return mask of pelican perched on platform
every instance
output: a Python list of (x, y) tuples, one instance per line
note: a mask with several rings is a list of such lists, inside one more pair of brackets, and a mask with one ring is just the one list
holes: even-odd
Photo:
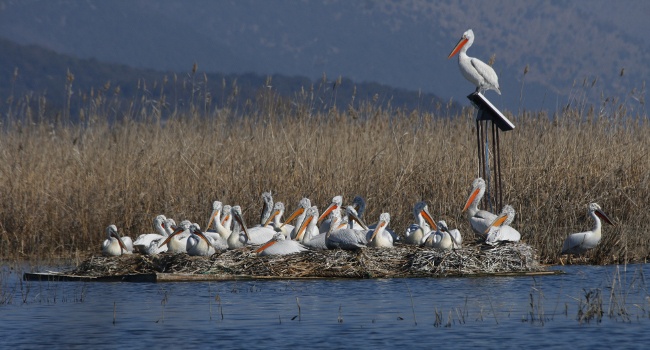
[(307, 250), (307, 248), (298, 242), (294, 240), (286, 239), (286, 236), (281, 232), (277, 232), (271, 240), (256, 250), (255, 252), (262, 256), (267, 255), (286, 255), (298, 253)]
[[(285, 220), (281, 227), (285, 226), (295, 219), (297, 224), (293, 228), (290, 233), (290, 238), (295, 239), (297, 235), (298, 227), (304, 221), (307, 209), (311, 207), (311, 203), (309, 198), (304, 197), (299, 201), (297, 209)], [(315, 220), (314, 223), (315, 225)]]
[(462, 211), (467, 211), (467, 216), (473, 231), (482, 239), (486, 239), (486, 230), (497, 217), (497, 215), (487, 211), (478, 209), (478, 204), (484, 195), (486, 185), (484, 180), (479, 177), (474, 180), (472, 184), (472, 190)]
[(369, 236), (367, 242), (367, 246), (374, 247), (393, 248), (393, 236), (386, 230), (390, 222), (390, 213), (381, 213), (378, 223), (374, 229), (368, 232)]
[(297, 233), (295, 240), (310, 248), (321, 250), (327, 250), (326, 240), (327, 234), (325, 233), (320, 233), (316, 224), (318, 217), (318, 210), (316, 206), (310, 206), (305, 212), (303, 221), (298, 227)]
[(262, 227), (265, 226), (267, 222), (271, 215), (273, 208), (273, 204), (274, 204), (271, 192), (263, 192), (262, 195), (263, 204), (261, 213), (260, 217), (260, 221), (259, 225), (256, 225), (253, 227), (260, 226)]
[(187, 220), (182, 220), (179, 225), (175, 227), (173, 232), (162, 242), (158, 246), (162, 247), (166, 244), (168, 248), (167, 251), (174, 254), (181, 253), (187, 253), (187, 240), (191, 234), (190, 230), (191, 222)]
[(242, 212), (240, 206), (233, 206), (231, 209), (231, 216), (233, 219), (233, 225), (231, 234), (227, 240), (229, 249), (236, 249), (244, 247), (245, 245), (249, 243), (248, 229), (242, 217)]
[(167, 232), (165, 229), (165, 222), (167, 218), (163, 215), (157, 215), (153, 221), (153, 227), (154, 233), (144, 234), (140, 235), (133, 243), (134, 249), (139, 252), (146, 255), (153, 255), (167, 251), (167, 246), (159, 247), (159, 243), (168, 236)]
[(162, 245), (169, 245), (171, 242), (178, 241), (173, 238), (177, 235), (182, 235), (185, 231), (184, 227), (187, 226), (187, 231), (190, 233), (186, 240), (186, 245), (185, 250), (188, 255), (195, 256), (209, 256), (214, 254), (215, 250), (210, 241), (201, 231), (199, 225), (195, 223), (187, 224), (183, 222), (175, 231), (160, 244)]
[(448, 57), (448, 59), (460, 52), (458, 60), (459, 67), (462, 74), (466, 79), (476, 86), (476, 92), (482, 92), (488, 90), (494, 90), (500, 95), (501, 93), (499, 89), (498, 77), (494, 69), (487, 64), (476, 58), (470, 57), (466, 53), (468, 49), (474, 42), (474, 32), (469, 28), (463, 35)]
[(331, 219), (323, 220), (327, 217), (334, 211), (339, 210), (342, 206), (342, 196), (338, 195), (333, 198), (331, 204), (322, 212), (320, 217), (318, 218), (317, 223), (319, 226), (319, 232), (324, 233), (330, 231), (330, 227)]
[(270, 221), (271, 216), (273, 209), (273, 200), (270, 192), (264, 192), (262, 195), (263, 202), (262, 211), (260, 218), (260, 224), (254, 226), (247, 229), (248, 238), (249, 238), (248, 244), (258, 245), (263, 244), (267, 242), (272, 239), (276, 232), (274, 228), (268, 225)]
[(459, 230), (455, 229), (450, 231), (445, 221), (440, 219), (437, 224), (437, 230), (429, 232), (423, 239), (423, 243), (425, 247), (429, 247), (439, 249), (448, 250), (460, 248), (462, 244), (462, 238)]
[[(338, 248), (346, 250), (354, 250), (366, 246), (367, 243), (366, 230), (356, 230), (349, 228), (343, 228), (337, 229), (342, 221), (340, 210), (332, 210), (330, 214), (331, 221), (330, 226), (325, 238), (327, 249), (336, 249)], [(349, 216), (355, 220), (359, 219), (355, 215)]]
[[(225, 241), (230, 235), (231, 231), (229, 225), (228, 227), (224, 226), (221, 219), (221, 215), (222, 209), (225, 209), (220, 201), (214, 201), (212, 205), (213, 209), (206, 227), (206, 233), (211, 232), (217, 232)], [(214, 222), (214, 230), (209, 229)], [(230, 207), (227, 209), (230, 210)]]
[(229, 205), (224, 205), (222, 209), (221, 224), (226, 230), (231, 231), (232, 229), (232, 224), (233, 220), (232, 213), (232, 207)]
[(294, 229), (294, 226), (286, 223), (282, 223), (281, 219), (284, 214), (285, 210), (285, 205), (281, 202), (275, 202), (272, 212), (270, 216), (267, 220), (264, 225), (268, 227), (269, 225), (275, 230), (273, 231), (284, 233), (285, 237), (289, 237), (291, 233)]
[(601, 238), (601, 223), (600, 218), (601, 218), (610, 225), (615, 226), (608, 216), (603, 212), (600, 206), (596, 203), (590, 203), (588, 206), (588, 213), (593, 219), (595, 223), (592, 230), (583, 232), (570, 234), (564, 242), (561, 254), (570, 254), (577, 255), (582, 254), (588, 250), (597, 246)]
[(426, 202), (422, 201), (415, 204), (413, 211), (413, 215), (416, 222), (408, 227), (405, 234), (405, 244), (420, 245), (423, 243), (423, 239), (433, 228), (433, 230), (437, 229), (435, 224), (428, 210)]
[(509, 205), (505, 205), (502, 210), (499, 216), (493, 221), (485, 232), (486, 236), (486, 243), (490, 245), (495, 245), (502, 242), (518, 242), (522, 235), (515, 229), (509, 225), (514, 221), (515, 215), (515, 211), (513, 207)]
[(104, 241), (102, 245), (102, 254), (105, 256), (119, 256), (125, 254), (131, 254), (133, 251), (128, 251), (128, 247), (125, 243), (123, 238), (119, 234), (116, 225), (109, 225), (105, 230), (107, 237)]

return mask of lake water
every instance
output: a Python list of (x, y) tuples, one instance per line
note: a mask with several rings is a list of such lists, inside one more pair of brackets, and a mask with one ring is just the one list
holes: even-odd
[[(505, 277), (349, 280), (236, 281), (189, 283), (95, 283), (73, 282), (25, 282), (20, 279), (23, 271), (3, 266), (0, 287), (0, 347), (5, 348), (141, 348), (145, 347), (194, 348), (293, 348), (309, 346), (315, 348), (383, 348), (395, 345), (407, 348), (460, 347), (480, 346), (490, 348), (553, 348), (586, 347), (645, 348), (650, 340), (650, 298), (645, 278), (650, 272), (649, 265), (621, 266), (571, 266), (558, 268), (567, 273), (560, 275), (529, 277)], [(588, 316), (588, 305), (603, 312), (602, 318)], [(580, 308), (584, 319), (579, 320)]]

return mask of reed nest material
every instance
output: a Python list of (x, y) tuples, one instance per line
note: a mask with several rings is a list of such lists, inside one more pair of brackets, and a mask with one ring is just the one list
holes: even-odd
[(539, 262), (536, 253), (532, 247), (523, 243), (517, 243), (491, 247), (480, 245), (471, 245), (452, 251), (437, 250), (405, 245), (398, 245), (392, 249), (378, 249), (366, 248), (353, 251), (339, 250), (311, 251), (285, 256), (259, 256), (250, 248), (220, 252), (210, 257), (194, 257), (183, 254), (163, 254), (152, 256), (147, 256), (136, 254), (117, 257), (92, 257), (80, 264), (71, 274), (79, 276), (98, 276), (155, 273), (206, 274), (257, 277), (296, 278), (377, 278), (451, 276), (474, 275), (514, 272), (518, 273), (543, 271), (544, 267)]

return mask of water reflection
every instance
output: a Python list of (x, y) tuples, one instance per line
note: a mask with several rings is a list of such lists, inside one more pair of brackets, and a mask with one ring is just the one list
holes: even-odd
[[(430, 347), (440, 344), (492, 347), (555, 346), (599, 346), (633, 347), (649, 340), (647, 333), (650, 305), (644, 277), (648, 271), (647, 265), (628, 265), (626, 269), (614, 266), (581, 266), (563, 267), (564, 275), (529, 277), (346, 280), (234, 281), (221, 282), (150, 284), (58, 282), (23, 282), (17, 277), (21, 274), (2, 268), (1, 295), (12, 295), (11, 300), (0, 305), (3, 333), (10, 334), (0, 339), (0, 345), (26, 347), (49, 346), (76, 348), (148, 347), (153, 346), (181, 347), (206, 346), (212, 347), (257, 348), (309, 346), (320, 348), (345, 347), (365, 348), (398, 344), (409, 347)], [(585, 305), (585, 294), (598, 289), (601, 298), (602, 322), (577, 320), (578, 310)]]

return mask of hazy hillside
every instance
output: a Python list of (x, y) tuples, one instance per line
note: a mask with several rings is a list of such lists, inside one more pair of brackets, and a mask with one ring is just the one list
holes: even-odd
[[(568, 96), (576, 98), (614, 96), (625, 98), (632, 89), (641, 88), (650, 71), (650, 42), (646, 35), (649, 31), (650, 2), (635, 0), (615, 2), (600, 0), (554, 1), (415, 1), (280, 0), (266, 1), (253, 0), (219, 1), (136, 0), (88, 1), (43, 0), (19, 1), (0, 0), (0, 35), (21, 43), (33, 43), (75, 56), (162, 70), (183, 70), (196, 61), (207, 72), (275, 74), (302, 75), (315, 79), (325, 73), (329, 76), (341, 76), (357, 81), (370, 81), (413, 90), (420, 90), (463, 101), (473, 87), (459, 75), (456, 62), (446, 58), (464, 30), (473, 28), (477, 39), (469, 53), (486, 61), (494, 54), (496, 58), (494, 66), (500, 77), (503, 96), (489, 95), (496, 104), (510, 109), (547, 107), (554, 108), (568, 101)], [(529, 70), (524, 80), (523, 71), (527, 65)], [(524, 99), (519, 100), (523, 85)], [(582, 88), (583, 80), (589, 88)]]

